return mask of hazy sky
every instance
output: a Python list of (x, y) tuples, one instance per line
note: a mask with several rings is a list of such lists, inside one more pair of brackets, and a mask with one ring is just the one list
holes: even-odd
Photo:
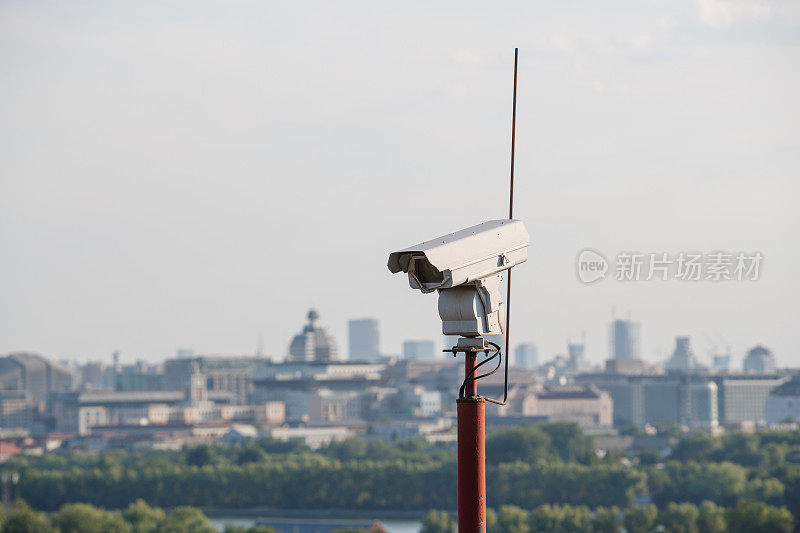
[[(441, 338), (435, 295), (421, 295), (385, 268), (389, 251), (506, 214), (513, 46), (520, 46), (516, 212), (532, 234), (531, 259), (515, 271), (513, 342), (535, 341), (544, 357), (564, 352), (566, 339), (586, 334), (589, 359), (600, 361), (608, 354), (608, 325), (613, 309), (642, 323), (642, 355), (651, 362), (672, 351), (675, 335), (691, 335), (696, 352), (704, 360), (712, 344), (730, 344), (735, 361), (756, 342), (771, 347), (782, 364), (800, 365), (800, 3), (700, 1), (484, 3), (444, 2), (31, 2), (0, 2), (0, 353), (26, 349), (57, 358), (100, 359), (120, 349), (123, 361), (169, 357), (180, 347), (202, 353), (253, 353), (262, 331), (267, 353), (280, 359), (313, 305), (346, 352), (346, 320), (369, 315), (380, 319), (384, 353), (399, 353), (402, 339)], [(581, 285), (575, 275), (575, 255), (586, 246), (603, 252), (760, 251), (765, 257), (760, 281), (682, 284), (674, 281)]]

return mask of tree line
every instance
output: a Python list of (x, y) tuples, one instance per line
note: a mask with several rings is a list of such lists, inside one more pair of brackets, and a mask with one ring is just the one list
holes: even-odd
[[(37, 457), (15, 456), (0, 467), (22, 473), (17, 494), (36, 509), (54, 512), (67, 503), (83, 502), (111, 509), (122, 509), (140, 497), (150, 505), (167, 508), (183, 506), (228, 508), (343, 509), (405, 510), (450, 509), (456, 508), (457, 459), (453, 444), (430, 444), (421, 440), (399, 443), (351, 439), (312, 450), (302, 444), (264, 439), (233, 445), (198, 445), (178, 451), (135, 450), (93, 454), (75, 450)], [(667, 458), (653, 452), (596, 454), (593, 440), (572, 423), (526, 425), (492, 433), (487, 438), (487, 480), (490, 505), (512, 505), (526, 510), (554, 504), (593, 508), (629, 508), (633, 502), (648, 498), (662, 511), (672, 503), (688, 503), (699, 507), (705, 500), (722, 507), (735, 508), (740, 501), (761, 502), (800, 513), (800, 431), (726, 435), (721, 437), (691, 436), (682, 439)]]
[[(653, 533), (658, 531), (676, 533), (788, 533), (794, 532), (794, 518), (786, 508), (778, 508), (761, 502), (741, 501), (733, 508), (722, 508), (710, 501), (704, 501), (698, 506), (691, 503), (671, 503), (661, 510), (652, 504), (631, 506), (622, 510), (616, 506), (596, 508), (592, 510), (585, 506), (555, 505), (546, 504), (528, 511), (516, 506), (508, 505), (501, 506), (497, 512), (487, 508), (486, 530), (495, 533), (624, 533)], [(457, 533), (457, 520), (446, 512), (433, 510), (424, 517), (420, 533)]]
[[(17, 500), (7, 511), (7, 516), (3, 517), (0, 533), (218, 533), (201, 510), (186, 506), (179, 507), (167, 512), (159, 508), (150, 506), (141, 499), (131, 503), (122, 511), (112, 511), (82, 503), (65, 504), (56, 512), (51, 515), (31, 509), (24, 500)], [(262, 526), (245, 527), (230, 525), (225, 527), (225, 533), (276, 533), (275, 529)]]

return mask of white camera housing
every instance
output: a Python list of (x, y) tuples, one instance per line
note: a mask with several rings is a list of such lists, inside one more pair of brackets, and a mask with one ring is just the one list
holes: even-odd
[(443, 333), (447, 335), (475, 336), (502, 333), (503, 311), (499, 288), (501, 272), (526, 261), (530, 237), (522, 221), (506, 219), (489, 221), (391, 253), (387, 265), (392, 273), (407, 272), (410, 286), (424, 293), (439, 290), (439, 313), (443, 323)]

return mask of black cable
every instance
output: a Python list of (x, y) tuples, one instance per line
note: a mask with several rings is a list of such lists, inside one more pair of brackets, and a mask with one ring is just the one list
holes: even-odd
[[(500, 346), (494, 343), (486, 341), (486, 344), (493, 346), (495, 349), (492, 355), (479, 363), (467, 374), (459, 390), (459, 398), (466, 398), (465, 391), (467, 385), (480, 379), (490, 376), (498, 371), (502, 363), (502, 355)], [(499, 358), (497, 365), (492, 371), (477, 376), (473, 376), (479, 367), (498, 357)]]

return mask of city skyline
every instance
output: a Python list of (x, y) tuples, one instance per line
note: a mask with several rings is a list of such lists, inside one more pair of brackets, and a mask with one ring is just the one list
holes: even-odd
[[(547, 6), (416, 5), (404, 13), (372, 5), (241, 4), (235, 11), (213, 1), (198, 3), (189, 18), (180, 6), (91, 3), (68, 7), (9, 2), (0, 6), (0, 95), (0, 250), (0, 354), (26, 350), (57, 358), (99, 359), (119, 350), (123, 359), (158, 359), (186, 346), (200, 353), (253, 353), (262, 334), (265, 354), (282, 357), (309, 307), (320, 310), (323, 324), (344, 348), (349, 318), (372, 315), (382, 322), (382, 350), (399, 354), (403, 339), (441, 339), (435, 296), (416, 294), (385, 269), (389, 251), (506, 214), (513, 48), (520, 46), (516, 212), (531, 233), (530, 259), (514, 273), (512, 344), (533, 341), (542, 355), (565, 352), (567, 339), (586, 333), (586, 358), (596, 363), (607, 356), (607, 327), (613, 307), (642, 325), (640, 354), (646, 361), (666, 360), (677, 336), (691, 336), (698, 356), (705, 359), (705, 337), (730, 346), (737, 365), (748, 349), (761, 343), (773, 350), (780, 366), (796, 365), (800, 334), (800, 280), (791, 265), (800, 263), (800, 217), (794, 200), (800, 193), (800, 112), (795, 95), (800, 92), (800, 13), (795, 4), (701, 1), (678, 4)], [(764, 258), (758, 282), (605, 281), (588, 286), (576, 279), (575, 259), (587, 247), (605, 253), (760, 252)]]
[[(183, 359), (204, 356), (218, 356), (227, 357), (248, 356), (263, 357), (275, 362), (291, 362), (293, 357), (290, 352), (301, 337), (312, 327), (307, 324), (301, 333), (292, 336), (292, 341), (288, 344), (284, 354), (260, 353), (261, 343), (251, 352), (227, 352), (207, 353), (184, 347), (154, 358), (130, 357), (120, 358), (120, 352), (116, 349), (109, 358), (101, 357), (84, 359), (78, 358), (73, 359), (55, 358), (62, 362), (74, 361), (78, 363), (100, 362), (105, 363), (120, 361), (127, 364), (143, 362), (156, 364), (172, 359)], [(550, 353), (544, 353), (538, 358), (537, 365), (546, 364), (558, 357), (571, 357), (572, 348), (580, 348), (580, 357), (590, 364), (602, 366), (606, 361), (618, 359), (615, 349), (615, 337), (616, 327), (621, 323), (631, 324), (635, 327), (637, 338), (640, 324), (626, 320), (615, 319), (608, 324), (609, 335), (606, 344), (610, 347), (605, 355), (598, 356), (598, 350), (589, 348), (590, 353), (594, 353), (596, 357), (586, 357), (587, 344), (584, 332), (579, 343), (570, 338), (566, 338), (562, 348)], [(729, 358), (730, 369), (734, 372), (742, 371), (745, 360), (751, 352), (766, 349), (760, 342), (746, 348), (743, 354), (738, 354), (732, 351), (728, 345), (718, 344), (711, 344), (698, 355), (692, 352), (691, 363), (712, 370), (716, 369), (715, 359), (721, 357)], [(404, 353), (408, 345), (431, 344), (433, 359), (443, 359), (447, 356), (441, 352), (435, 339), (407, 339), (402, 341), (401, 351), (397, 352), (389, 352), (378, 349), (377, 357), (386, 358), (409, 359)], [(370, 342), (376, 342), (380, 349), (379, 337), (381, 329), (379, 320), (373, 317), (362, 317), (348, 320), (348, 324), (357, 323), (369, 323), (370, 335), (376, 336)], [(351, 351), (334, 349), (332, 361), (374, 361), (376, 356), (362, 357), (353, 357)], [(515, 361), (521, 348), (532, 349), (537, 355), (540, 351), (536, 343), (531, 341), (520, 341), (511, 343), (511, 360)], [(664, 365), (668, 367), (675, 354), (669, 349), (664, 351), (667, 355), (662, 358), (633, 357), (650, 364)], [(318, 328), (319, 333), (336, 347), (340, 341), (323, 328)], [(312, 325), (319, 319), (318, 310), (310, 309), (307, 314), (307, 318), (312, 318)], [(692, 337), (676, 335), (672, 341), (680, 346)], [(769, 354), (777, 361), (779, 367), (793, 368), (794, 364), (781, 365), (779, 357), (770, 350)], [(19, 350), (11, 353), (37, 353), (32, 351)], [(446, 336), (438, 336), (445, 339), (443, 346), (447, 345)], [(307, 360), (314, 360), (314, 355), (309, 355)], [(310, 348), (312, 354), (314, 350), (313, 343)], [(352, 339), (352, 330), (347, 334)], [(431, 357), (421, 357), (429, 361)], [(501, 338), (494, 341), (502, 342)]]

